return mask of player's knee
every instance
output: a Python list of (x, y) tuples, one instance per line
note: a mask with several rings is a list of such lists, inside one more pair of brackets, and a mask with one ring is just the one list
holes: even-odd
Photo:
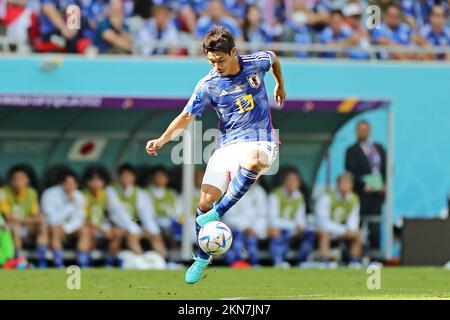
[(321, 240), (328, 240), (330, 238), (330, 234), (327, 230), (321, 229), (317, 231), (317, 235), (320, 241)]
[(246, 160), (245, 167), (249, 170), (250, 170), (254, 172), (259, 172), (266, 168), (268, 165), (268, 158), (265, 152), (257, 151), (259, 152), (252, 153), (247, 161)]
[(198, 205), (199, 209), (203, 212), (206, 212), (212, 209), (213, 205), (213, 200), (210, 199), (206, 197), (205, 197), (201, 199), (200, 200)]

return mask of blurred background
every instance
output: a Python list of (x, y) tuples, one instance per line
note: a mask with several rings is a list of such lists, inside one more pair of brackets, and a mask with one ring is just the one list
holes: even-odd
[[(149, 158), (144, 149), (146, 141), (159, 136), (187, 102), (196, 84), (210, 69), (200, 50), (201, 37), (214, 25), (224, 25), (235, 36), (240, 54), (270, 50), (281, 57), (287, 94), (284, 110), (273, 109), (272, 118), (281, 140), (278, 174), (262, 178), (228, 215), (226, 222), (233, 230), (233, 247), (220, 261), (233, 267), (253, 267), (261, 265), (312, 267), (360, 266), (374, 261), (392, 265), (443, 265), (450, 260), (450, 222), (448, 218), (450, 187), (450, 17), (450, 0), (403, 0), (355, 1), (335, 0), (231, 0), (227, 1), (75, 0), (0, 0), (0, 263), (4, 268), (57, 267), (75, 261), (82, 266), (95, 266), (179, 268), (189, 259), (194, 243), (192, 222), (205, 161), (193, 166), (173, 162), (177, 142), (172, 142), (154, 158)], [(211, 109), (199, 119), (203, 130), (217, 127), (217, 117)], [(213, 139), (198, 133), (194, 137), (205, 148)], [(267, 93), (272, 96), (273, 80), (269, 74), (266, 78)], [(147, 257), (139, 263), (129, 263), (129, 257), (143, 257), (147, 251)], [(186, 186), (192, 186), (191, 199), (185, 197)], [(79, 6), (74, 11), (66, 12), (69, 5)]]

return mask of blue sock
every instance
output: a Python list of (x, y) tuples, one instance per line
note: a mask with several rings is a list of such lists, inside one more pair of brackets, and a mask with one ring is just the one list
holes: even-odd
[(61, 249), (54, 249), (53, 252), (53, 258), (54, 266), (57, 267), (62, 267), (64, 266), (63, 259), (63, 250)]
[(361, 258), (358, 258), (354, 257), (350, 259), (350, 263), (361, 263)]
[(244, 236), (242, 232), (238, 231), (233, 231), (233, 241), (231, 247), (225, 255), (225, 259), (226, 263), (230, 265), (235, 262), (239, 260), (242, 260), (242, 256), (241, 251), (243, 250), (244, 246)]
[(77, 259), (79, 267), (88, 267), (89, 265), (90, 257), (89, 252), (85, 251), (79, 251)]
[(46, 267), (47, 265), (46, 255), (47, 249), (48, 249), (46, 245), (38, 245), (37, 251), (38, 261), (38, 266), (41, 267)]
[(258, 251), (258, 240), (255, 235), (250, 235), (246, 238), (249, 261), (252, 265), (256, 265), (259, 264)]
[(117, 257), (111, 254), (107, 254), (106, 258), (105, 259), (105, 266), (109, 267), (113, 267), (117, 261)]
[(279, 263), (283, 261), (283, 251), (282, 238), (280, 235), (279, 237), (273, 238), (270, 241), (270, 250), (272, 259), (274, 264), (275, 264)]
[(303, 235), (300, 247), (299, 254), (299, 261), (300, 263), (305, 262), (307, 261), (308, 257), (314, 248), (314, 245), (316, 237), (314, 232), (310, 231), (305, 231), (305, 234)]
[(230, 184), (226, 193), (219, 202), (216, 207), (217, 212), (219, 213), (219, 217), (221, 217), (248, 191), (250, 187), (255, 181), (258, 174), (245, 168), (241, 168), (241, 169), (235, 176), (232, 180)]
[[(203, 259), (209, 259), (210, 255), (203, 251), (198, 245), (198, 242), (197, 244), (198, 249), (199, 253), (198, 256)], [(195, 222), (196, 226), (196, 232), (197, 238), (198, 240), (198, 235), (201, 228), (198, 224), (199, 223)], [(197, 207), (196, 213), (196, 217), (204, 213)]]

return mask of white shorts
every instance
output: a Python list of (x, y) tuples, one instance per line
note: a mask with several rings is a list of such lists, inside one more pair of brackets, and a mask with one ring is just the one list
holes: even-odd
[(214, 186), (220, 189), (223, 195), (227, 191), (228, 185), (231, 180), (248, 158), (248, 154), (252, 151), (256, 150), (260, 150), (266, 153), (268, 157), (269, 163), (268, 167), (258, 174), (260, 176), (267, 172), (278, 157), (278, 145), (276, 142), (262, 141), (249, 141), (247, 142), (240, 142), (222, 147), (214, 152), (208, 162), (206, 170), (204, 175), (202, 184), (206, 184)]

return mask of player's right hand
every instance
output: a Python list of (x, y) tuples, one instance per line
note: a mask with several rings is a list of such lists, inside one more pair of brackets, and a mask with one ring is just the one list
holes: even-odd
[(156, 139), (152, 140), (149, 140), (146, 145), (146, 148), (145, 148), (148, 154), (152, 156), (157, 156), (157, 152), (156, 151), (161, 148), (164, 144), (162, 140), (160, 139)]

